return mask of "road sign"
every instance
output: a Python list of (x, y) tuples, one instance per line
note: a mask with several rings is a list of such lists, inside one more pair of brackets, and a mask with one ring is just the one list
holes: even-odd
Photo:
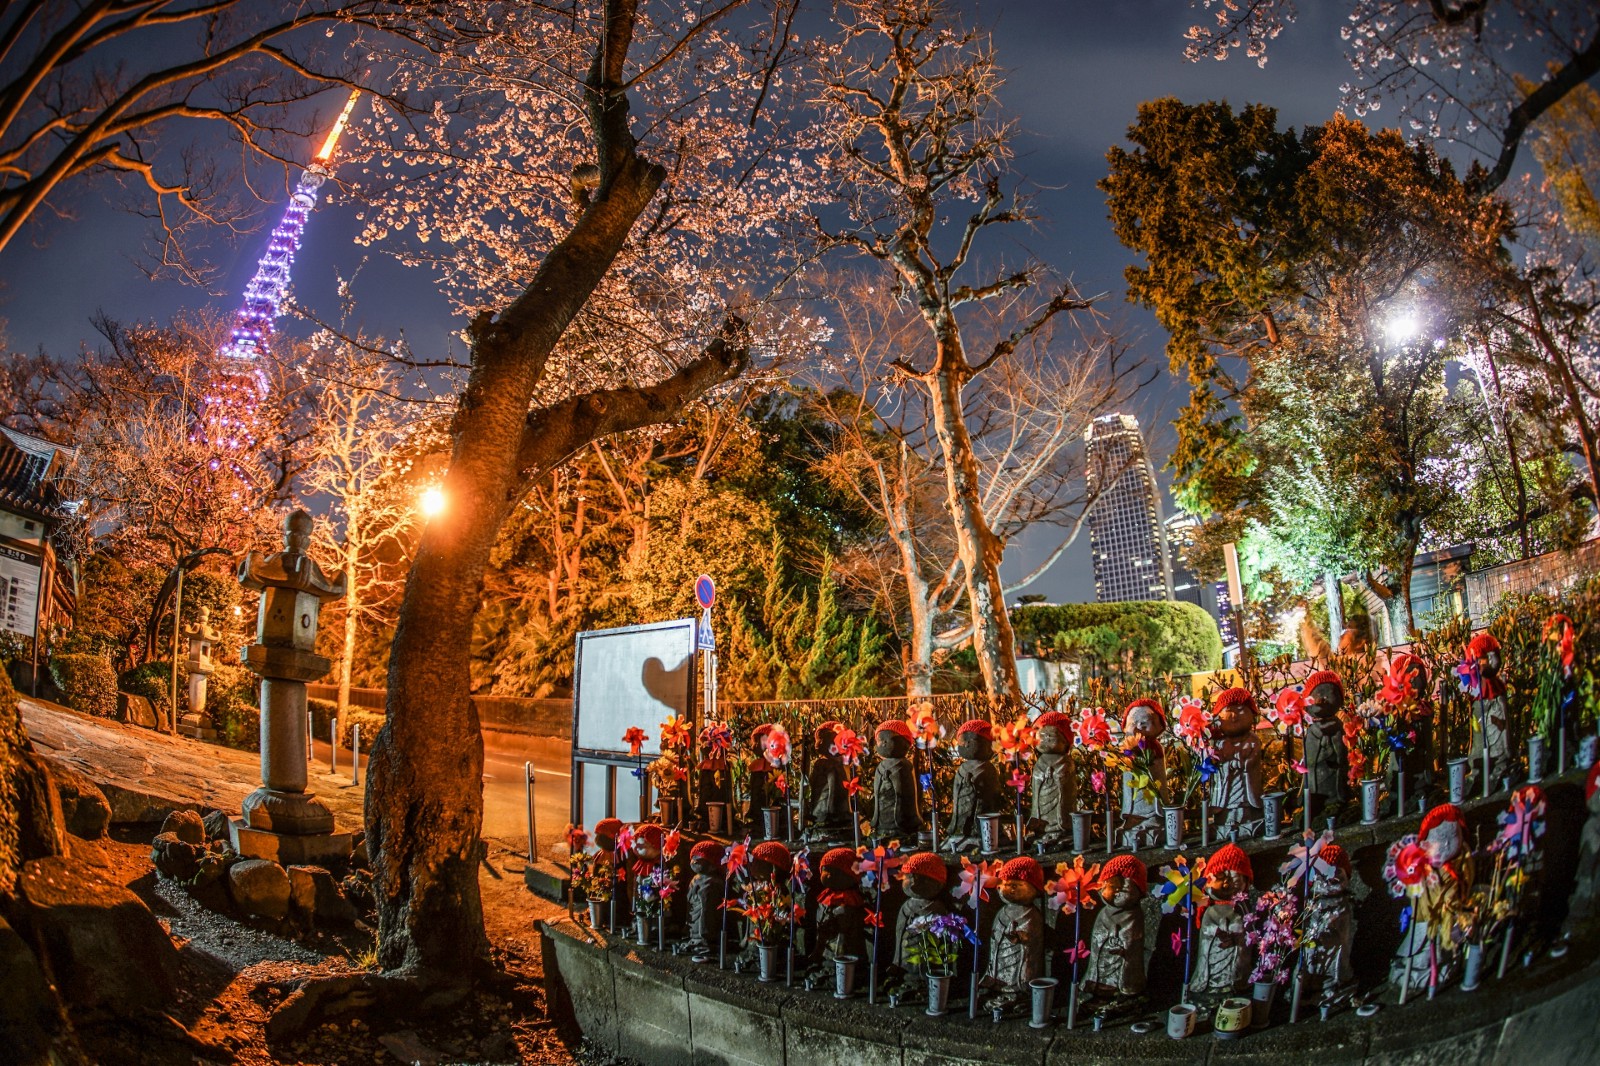
[(704, 651), (715, 651), (714, 634), (708, 618), (702, 618), (697, 630), (697, 650)]
[(709, 610), (713, 605), (715, 598), (715, 583), (710, 576), (702, 574), (695, 579), (694, 588), (696, 599), (702, 609)]

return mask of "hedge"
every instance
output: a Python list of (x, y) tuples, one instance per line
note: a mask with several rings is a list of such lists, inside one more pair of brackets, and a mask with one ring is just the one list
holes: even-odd
[(90, 654), (57, 654), (51, 657), (50, 671), (53, 681), (63, 694), (67, 704), (77, 711), (105, 718), (115, 718), (117, 714), (117, 675), (109, 658)]
[(1066, 634), (1103, 626), (1120, 633), (1132, 632), (1153, 622), (1164, 631), (1165, 639), (1161, 648), (1139, 647), (1133, 653), (1139, 659), (1166, 659), (1171, 673), (1189, 673), (1219, 669), (1222, 663), (1222, 640), (1216, 621), (1200, 606), (1187, 602), (1135, 601), (1023, 606), (1012, 613), (1013, 626), (1019, 641), (1027, 641), (1046, 649)]
[(170, 661), (151, 661), (123, 672), (117, 684), (121, 691), (142, 696), (149, 700), (153, 706), (166, 706), (170, 701), (172, 666)]

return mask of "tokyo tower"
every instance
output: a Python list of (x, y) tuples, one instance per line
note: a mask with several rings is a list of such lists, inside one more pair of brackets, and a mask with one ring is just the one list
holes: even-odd
[[(359, 91), (353, 91), (313, 161), (300, 176), (283, 217), (271, 233), (267, 246), (245, 291), (229, 339), (219, 351), (221, 366), (202, 400), (196, 438), (225, 454), (251, 451), (258, 445), (256, 411), (268, 394), (268, 380), (260, 364), (287, 296), (294, 259), (308, 218), (319, 197), (320, 189), (330, 175), (329, 165), (338, 140), (357, 102)], [(216, 456), (209, 464), (215, 471), (226, 461)]]

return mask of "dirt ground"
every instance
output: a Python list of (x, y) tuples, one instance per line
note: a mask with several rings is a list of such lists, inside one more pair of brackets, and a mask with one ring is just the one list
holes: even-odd
[(354, 973), (373, 965), (371, 929), (363, 924), (339, 934), (289, 937), (267, 923), (243, 923), (202, 905), (173, 883), (157, 878), (150, 862), (148, 839), (126, 838), (75, 848), (113, 879), (139, 894), (173, 935), (182, 959), (180, 1000), (172, 1014), (201, 1043), (178, 1055), (169, 1043), (151, 1041), (132, 1029), (83, 1033), (92, 1057), (111, 1066), (177, 1063), (294, 1064), (341, 1066), (406, 1062), (432, 1066), (447, 1064), (574, 1064), (593, 1066), (611, 1061), (586, 1046), (569, 1047), (547, 1014), (536, 919), (561, 914), (561, 908), (528, 892), (522, 883), (523, 857), (491, 842), (480, 876), (485, 922), (499, 969), (507, 978), (496, 991), (480, 991), (451, 1016), (435, 1019), (348, 1018), (329, 1022), (282, 1046), (268, 1044), (265, 1026), (275, 1006), (288, 996), (295, 981), (308, 977)]

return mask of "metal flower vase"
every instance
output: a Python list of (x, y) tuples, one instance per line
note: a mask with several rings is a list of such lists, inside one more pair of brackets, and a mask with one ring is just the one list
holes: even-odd
[(924, 1014), (930, 1016), (941, 1016), (947, 1013), (950, 989), (954, 979), (953, 975), (947, 974), (929, 974), (927, 978), (928, 1004)]
[(1460, 758), (1448, 761), (1446, 765), (1448, 777), (1448, 795), (1450, 803), (1459, 805), (1465, 801), (1469, 763), (1468, 758)]
[(851, 955), (835, 956), (835, 982), (834, 999), (850, 999), (855, 993), (856, 976), (860, 960), (859, 956)]
[(1073, 847), (1074, 852), (1082, 853), (1088, 850), (1093, 816), (1093, 811), (1074, 811), (1071, 815), (1071, 827)]
[(1361, 825), (1375, 825), (1379, 820), (1379, 807), (1383, 782), (1381, 778), (1372, 777), (1361, 779), (1360, 784), (1361, 810)]
[(1184, 807), (1180, 805), (1168, 805), (1162, 804), (1163, 823), (1165, 838), (1165, 847), (1172, 849), (1181, 848), (1184, 843)]
[(1040, 1029), (1048, 1027), (1051, 1023), (1054, 1006), (1054, 994), (1059, 981), (1054, 978), (1036, 978), (1029, 982), (1031, 993), (1031, 1015), (1029, 1023), (1031, 1028)]
[(1281, 831), (1285, 793), (1281, 792), (1269, 792), (1262, 795), (1263, 823), (1263, 833), (1264, 839), (1272, 840), (1277, 839), (1281, 836)]

